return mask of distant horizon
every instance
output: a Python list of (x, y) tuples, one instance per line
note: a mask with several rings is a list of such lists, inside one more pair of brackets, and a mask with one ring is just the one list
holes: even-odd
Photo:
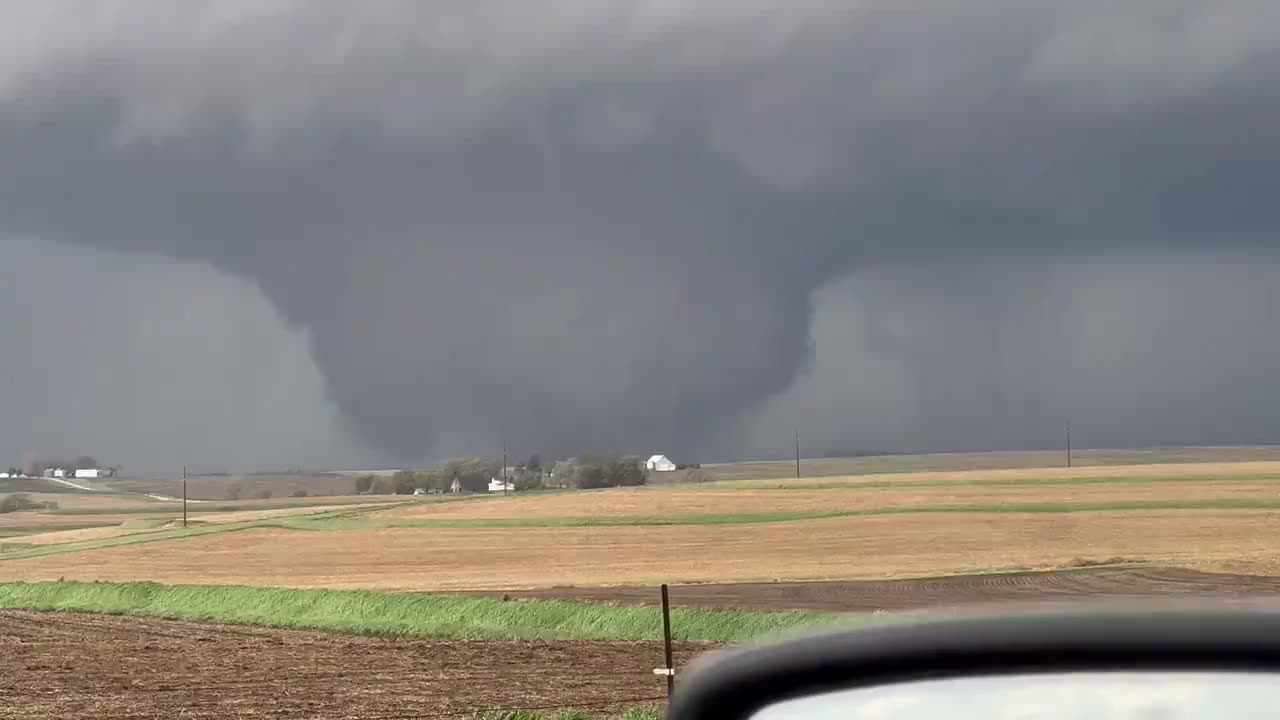
[[(502, 457), (498, 456), (478, 455), (460, 456), (423, 464), (391, 465), (376, 468), (362, 467), (296, 467), (285, 469), (269, 469), (246, 471), (187, 471), (188, 478), (231, 476), (241, 477), (322, 474), (390, 474), (398, 471), (435, 467), (462, 457), (479, 457), (495, 461)], [(845, 460), (884, 457), (938, 457), (972, 455), (1021, 454), (1065, 452), (1065, 446), (1006, 449), (943, 450), (918, 452), (883, 450), (854, 455), (811, 455), (801, 452), (800, 461)], [(1164, 444), (1137, 446), (1120, 446), (1094, 445), (1071, 448), (1072, 455), (1102, 452), (1143, 452), (1165, 450), (1280, 450), (1280, 443), (1272, 444)], [(796, 459), (794, 455), (748, 456), (726, 460), (691, 461), (706, 466), (721, 466), (743, 464), (760, 464), (780, 462), (792, 462)], [(579, 457), (591, 453), (578, 453), (552, 460), (544, 456), (544, 463), (552, 463), (572, 457)], [(509, 467), (515, 467), (529, 457), (525, 454), (520, 460), (510, 462)], [(139, 476), (166, 477), (163, 473), (147, 473)], [(649, 457), (640, 453), (626, 453), (627, 456)], [(671, 458), (678, 463), (684, 458)]]

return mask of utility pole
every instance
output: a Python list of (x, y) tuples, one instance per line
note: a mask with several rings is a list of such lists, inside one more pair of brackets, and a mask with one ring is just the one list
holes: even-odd
[(183, 469), (183, 528), (187, 528), (187, 468), (184, 464)]
[[(660, 587), (664, 634), (665, 667), (660, 670), (666, 677), (668, 702), (674, 693), (674, 677), (675, 673), (673, 660), (670, 617), (669, 594), (667, 585), (663, 583)], [(655, 670), (656, 674), (659, 670)]]
[(795, 432), (795, 475), (797, 479), (800, 478), (800, 454), (799, 433), (798, 428)]
[(1066, 427), (1066, 461), (1068, 469), (1072, 467), (1072, 459), (1071, 454), (1072, 450), (1071, 445), (1071, 434), (1069, 422)]

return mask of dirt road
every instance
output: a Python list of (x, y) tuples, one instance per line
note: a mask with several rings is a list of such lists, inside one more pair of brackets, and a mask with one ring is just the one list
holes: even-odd
[[(466, 717), (485, 709), (566, 706), (601, 712), (639, 704), (656, 705), (665, 692), (663, 681), (652, 673), (662, 656), (660, 643), (454, 642), (378, 638), (75, 614), (0, 611), (0, 717), (15, 720), (43, 720), (55, 718), (171, 718), (374, 719)], [(677, 650), (681, 665), (706, 647), (684, 645)]]

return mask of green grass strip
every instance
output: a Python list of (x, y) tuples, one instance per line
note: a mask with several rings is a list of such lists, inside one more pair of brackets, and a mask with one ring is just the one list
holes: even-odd
[[(235, 586), (172, 586), (153, 583), (42, 582), (38, 583), (0, 583), (0, 608), (72, 611), (261, 626), (461, 640), (571, 640), (638, 641), (662, 638), (661, 614), (654, 608), (613, 606), (562, 601), (504, 601), (497, 599), (367, 591), (278, 589)], [(862, 622), (870, 615), (795, 611), (767, 612), (677, 608), (672, 611), (672, 638), (682, 641), (727, 643), (796, 632), (810, 628)]]

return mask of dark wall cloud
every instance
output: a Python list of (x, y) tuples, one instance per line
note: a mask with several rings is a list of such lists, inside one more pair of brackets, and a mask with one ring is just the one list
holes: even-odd
[[(289, 322), (305, 330), (332, 401), (363, 440), (394, 460), (493, 447), (503, 438), (530, 450), (624, 449), (738, 453), (753, 450), (752, 418), (811, 368), (836, 357), (812, 317), (814, 292), (848, 276), (867, 280), (847, 313), (868, 313), (856, 353), (896, 365), (893, 425), (916, 447), (1037, 442), (1029, 428), (1056, 426), (1073, 388), (1044, 379), (1062, 369), (1048, 359), (1018, 360), (1045, 323), (1073, 327), (1102, 313), (1046, 269), (1061, 263), (1105, 269), (1116, 250), (1153, 258), (1225, 248), (1243, 258), (1269, 257), (1277, 226), (1280, 13), (1267, 2), (898, 3), (308, 2), (219, 2), (193, 7), (142, 2), (12, 4), (0, 10), (6, 53), (0, 61), (0, 228), (57, 242), (206, 263), (257, 285)], [(1204, 324), (1194, 334), (1152, 337), (1150, 343), (1204, 358)], [(1144, 375), (1180, 378), (1194, 362), (1151, 356)], [(1158, 327), (1202, 306), (1171, 303), (1142, 311)], [(963, 422), (975, 402), (995, 407), (978, 436)], [(1113, 439), (1144, 440), (1148, 408)], [(904, 337), (888, 324), (905, 312), (917, 330)], [(1214, 398), (1237, 409), (1252, 401), (1225, 390)], [(1253, 413), (1221, 415), (1227, 435)], [(1096, 355), (1122, 369), (1130, 358)], [(1089, 343), (1115, 343), (1090, 329)]]
[(840, 450), (942, 451), (1061, 447), (1068, 422), (1076, 443), (1098, 447), (1188, 444), (1273, 444), (1280, 441), (1280, 386), (1270, 380), (1280, 362), (1280, 339), (1271, 330), (1280, 292), (1280, 251), (1132, 252), (1045, 260), (968, 260), (850, 274), (820, 290), (815, 301), (816, 363), (795, 384), (725, 431), (725, 447), (749, 447), (764, 455), (788, 456), (795, 428), (800, 429), (808, 454)]
[(367, 460), (349, 438), (327, 397), (324, 381), (311, 358), (305, 333), (287, 325), (252, 284), (196, 264), (53, 245), (27, 238), (6, 237), (0, 244), (0, 327), (4, 327), (3, 358), (0, 362), (0, 389), (4, 410), (0, 426), (0, 466), (15, 466), (27, 453), (46, 458), (71, 458), (87, 454), (109, 464), (123, 464), (128, 472), (177, 475), (186, 464), (194, 471), (270, 469), (320, 465), (358, 464)]

